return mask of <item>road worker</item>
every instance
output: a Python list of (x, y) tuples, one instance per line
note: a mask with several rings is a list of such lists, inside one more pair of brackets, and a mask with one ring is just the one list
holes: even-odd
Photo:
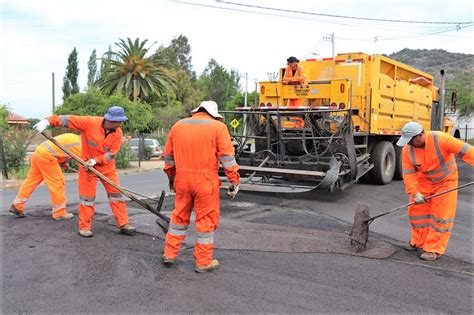
[[(282, 82), (283, 84), (304, 86), (305, 82), (305, 77), (303, 67), (299, 65), (299, 60), (295, 57), (292, 56), (287, 59), (287, 65)], [(290, 107), (300, 107), (303, 103), (303, 99), (299, 98), (297, 99), (289, 99), (287, 106)]]
[[(30, 171), (20, 187), (19, 191), (9, 211), (21, 218), (25, 217), (25, 204), (37, 186), (44, 181), (50, 193), (52, 208), (52, 219), (57, 220), (73, 219), (73, 214), (66, 211), (65, 178), (61, 169), (61, 165), (65, 165), (71, 159), (54, 144), (48, 140), (37, 146), (31, 158)], [(67, 147), (75, 154), (81, 155), (81, 140), (79, 136), (71, 133), (67, 133), (54, 137), (58, 142)]]
[[(117, 106), (112, 106), (108, 110), (104, 117), (65, 115), (53, 115), (42, 120), (33, 127), (40, 133), (48, 126), (59, 126), (73, 129), (81, 132), (82, 145), (82, 153), (81, 158), (87, 163), (88, 167), (93, 167), (116, 184), (119, 185), (118, 175), (116, 170), (114, 158), (120, 149), (122, 140), (122, 131), (120, 127), (122, 123), (128, 120), (124, 113), (124, 108)], [(79, 209), (79, 234), (84, 237), (92, 237), (92, 220), (95, 210), (95, 203), (97, 184), (97, 176), (81, 165), (79, 167), (79, 182), (78, 180), (80, 198)], [(129, 224), (125, 201), (121, 193), (116, 189), (104, 181), (102, 181), (108, 196), (110, 206), (115, 218), (121, 234), (131, 235), (135, 232), (135, 228)]]
[(402, 129), (402, 135), (396, 144), (402, 147), (402, 160), (403, 178), (407, 193), (410, 197), (410, 202), (415, 202), (415, 205), (408, 207), (408, 214), (412, 228), (411, 233), (411, 239), (405, 249), (411, 251), (420, 249), (424, 251), (419, 258), (430, 261), (438, 259), (445, 253), (454, 223), (457, 201), (457, 190), (425, 201), (426, 197), (458, 186), (458, 175), (455, 155), (459, 156), (462, 160), (469, 164), (474, 166), (474, 148), (468, 144), (461, 141), (444, 132), (434, 131), (424, 131), (421, 125), (416, 122), (409, 122)]
[(220, 181), (218, 176), (219, 162), (223, 164), (224, 172), (231, 183), (226, 194), (230, 199), (234, 198), (239, 189), (240, 177), (230, 136), (226, 125), (219, 120), (223, 118), (218, 112), (218, 105), (213, 101), (205, 101), (192, 111), (192, 117), (180, 120), (171, 128), (164, 152), (165, 166), (164, 170), (170, 180), (170, 188), (175, 191), (175, 206), (171, 218), (169, 230), (166, 236), (164, 253), (162, 258), (165, 265), (171, 265), (175, 263), (182, 243), (185, 237), (189, 226), (192, 209), (195, 208), (195, 220), (197, 235), (194, 251), (195, 265), (195, 271), (200, 273), (214, 270), (219, 267), (219, 261), (213, 259), (214, 233), (219, 223), (220, 207)]

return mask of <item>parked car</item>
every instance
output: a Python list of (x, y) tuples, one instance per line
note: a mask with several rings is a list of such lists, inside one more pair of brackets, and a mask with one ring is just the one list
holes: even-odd
[[(159, 141), (155, 139), (145, 138), (144, 141), (145, 151), (144, 149), (145, 155), (145, 159), (150, 159), (153, 157), (161, 157), (162, 153), (161, 145), (160, 145)], [(132, 159), (138, 159), (139, 155), (139, 138), (133, 138), (129, 140), (128, 144), (130, 148), (131, 156)]]

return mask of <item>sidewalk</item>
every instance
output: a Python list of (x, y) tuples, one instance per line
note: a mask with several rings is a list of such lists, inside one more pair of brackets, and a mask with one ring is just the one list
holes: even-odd
[[(130, 161), (130, 168), (124, 169), (118, 169), (118, 174), (122, 175), (145, 172), (154, 170), (159, 169), (163, 169), (164, 165), (164, 160), (153, 159), (146, 161), (141, 161), (139, 166), (139, 161)], [(24, 180), (10, 180), (0, 179), (0, 190), (13, 189), (18, 188)], [(66, 181), (70, 181), (77, 180), (78, 174), (76, 173), (66, 173), (65, 176)]]

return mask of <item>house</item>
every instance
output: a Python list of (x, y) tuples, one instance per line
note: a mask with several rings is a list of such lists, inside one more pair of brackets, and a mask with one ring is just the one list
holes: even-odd
[(26, 125), (30, 123), (29, 122), (28, 119), (20, 115), (16, 114), (12, 112), (8, 112), (7, 121), (10, 126)]

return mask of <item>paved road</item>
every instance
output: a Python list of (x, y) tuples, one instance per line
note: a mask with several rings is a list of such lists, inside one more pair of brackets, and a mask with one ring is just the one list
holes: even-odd
[[(85, 239), (77, 236), (77, 217), (68, 222), (58, 222), (51, 220), (46, 206), (49, 202), (45, 188), (40, 186), (29, 204), (29, 218), (17, 219), (5, 212), (6, 207), (15, 194), (14, 190), (3, 191), (2, 200), (4, 206), (0, 214), (0, 232), (2, 236), (2, 313), (95, 313), (218, 312), (254, 313), (258, 312), (305, 313), (323, 312), (402, 313), (414, 312), (473, 313), (472, 216), (472, 190), (461, 192), (458, 216), (448, 254), (437, 262), (420, 261), (415, 253), (406, 253), (398, 247), (408, 239), (408, 222), (403, 211), (376, 221), (371, 227), (370, 240), (381, 240), (394, 244), (398, 252), (388, 259), (369, 259), (342, 254), (302, 253), (279, 251), (280, 244), (294, 242), (291, 236), (266, 240), (270, 249), (241, 249), (238, 242), (220, 246), (219, 235), (223, 238), (227, 221), (258, 225), (284, 229), (293, 228), (293, 235), (302, 229), (341, 234), (350, 229), (356, 201), (364, 200), (371, 205), (372, 215), (406, 201), (400, 181), (386, 186), (356, 185), (346, 191), (333, 194), (281, 196), (241, 193), (234, 202), (222, 201), (223, 225), (216, 235), (216, 247), (215, 256), (221, 260), (222, 268), (215, 273), (200, 275), (193, 272), (192, 247), (184, 250), (176, 267), (168, 269), (161, 266), (160, 259), (163, 248), (162, 235), (154, 221), (155, 217), (145, 210), (129, 205), (131, 220), (138, 225), (140, 234), (130, 237), (118, 234), (103, 192), (98, 195), (93, 238)], [(167, 187), (166, 179), (161, 170), (122, 177), (123, 185), (150, 196)], [(77, 192), (74, 182), (67, 182), (71, 212), (77, 212)], [(461, 167), (462, 181), (472, 180), (472, 169)], [(165, 213), (171, 210), (170, 198), (166, 200)], [(255, 238), (253, 234), (247, 234), (246, 238)]]
[[(357, 184), (344, 191), (338, 191), (331, 193), (312, 193), (277, 196), (269, 194), (262, 194), (240, 193), (236, 200), (241, 202), (252, 201), (252, 207), (262, 208), (266, 205), (276, 210), (265, 214), (267, 222), (278, 223), (284, 215), (291, 215), (291, 211), (297, 211), (305, 218), (301, 220), (283, 220), (284, 224), (305, 227), (311, 221), (311, 212), (323, 213), (330, 217), (338, 219), (348, 224), (352, 224), (357, 201), (369, 204), (372, 216), (407, 203), (402, 181), (395, 181), (388, 185), (384, 186)], [(457, 215), (454, 228), (448, 249), (447, 255), (472, 263), (474, 259), (473, 249), (474, 245), (474, 187), (472, 186), (459, 192)], [(123, 186), (151, 197), (158, 195), (160, 191), (167, 188), (167, 179), (162, 170), (127, 175), (119, 177)], [(384, 235), (400, 243), (408, 242), (410, 231), (405, 209), (375, 220), (370, 227), (370, 231)], [(45, 185), (37, 188), (28, 203), (29, 207), (45, 206), (50, 202)], [(474, 180), (474, 169), (464, 163), (459, 163), (460, 183), (465, 183)], [(69, 204), (74, 204), (78, 202), (77, 182), (66, 182), (67, 199)], [(17, 190), (10, 189), (2, 191), (2, 209), (7, 209)], [(103, 187), (99, 184), (97, 203), (106, 202), (107, 198)], [(277, 211), (279, 209), (286, 209), (286, 211)]]
[(221, 260), (222, 268), (215, 273), (195, 274), (191, 250), (184, 250), (177, 265), (172, 268), (164, 268), (159, 261), (164, 246), (162, 240), (149, 235), (139, 234), (130, 237), (118, 234), (116, 228), (105, 223), (100, 215), (94, 224), (94, 238), (82, 239), (76, 232), (76, 220), (65, 222), (54, 222), (46, 215), (32, 211), (33, 216), (23, 219), (16, 219), (2, 214), (0, 224), (3, 243), (2, 272), (2, 313), (173, 313), (184, 312), (255, 313), (259, 312), (298, 313), (347, 312), (352, 313), (472, 313), (473, 266), (454, 260), (445, 268), (435, 263), (421, 262), (413, 255), (400, 252), (390, 259), (380, 260), (341, 255), (307, 253), (303, 254), (232, 250), (215, 250), (215, 256)]

